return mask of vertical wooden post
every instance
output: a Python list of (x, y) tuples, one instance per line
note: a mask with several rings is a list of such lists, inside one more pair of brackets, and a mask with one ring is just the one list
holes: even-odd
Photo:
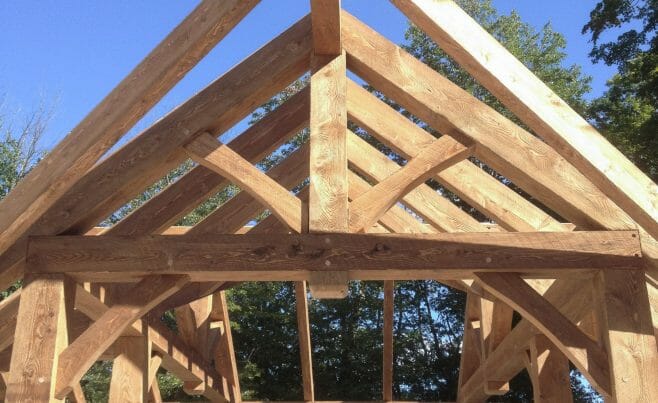
[(394, 358), (393, 341), (394, 297), (394, 281), (384, 281), (384, 298), (383, 321), (383, 401), (393, 401), (393, 366)]
[[(308, 232), (348, 232), (348, 173), (346, 143), (347, 131), (346, 92), (347, 91), (346, 58), (343, 50), (340, 29), (340, 0), (311, 0), (314, 49), (311, 61), (310, 98), (310, 171)], [(348, 273), (331, 271), (331, 259), (325, 262), (327, 271), (314, 272), (309, 283), (311, 294), (316, 298), (344, 298), (347, 294)]]
[(600, 321), (602, 341), (608, 355), (611, 371), (613, 396), (609, 400), (615, 402), (658, 402), (658, 349), (653, 327), (647, 290), (645, 283), (645, 275), (643, 270), (603, 270), (597, 277), (597, 290), (600, 312)]
[[(148, 329), (143, 327), (141, 336), (123, 336), (118, 338), (114, 344), (117, 353), (113, 361), (108, 400), (111, 403), (117, 403), (129, 401), (134, 402), (146, 402), (148, 398), (148, 367), (150, 355), (150, 347), (148, 339)], [(102, 295), (106, 304), (110, 306), (121, 301), (119, 299), (126, 287), (125, 285), (113, 284), (105, 284), (97, 290), (98, 295)], [(142, 320), (143, 326), (147, 325), (147, 320)]]
[(310, 327), (308, 309), (308, 304), (306, 288), (306, 281), (295, 282), (296, 311), (298, 326), (298, 335), (300, 347), (300, 355), (303, 385), (303, 389), (304, 401), (309, 402), (315, 400), (314, 395), (314, 389), (311, 340), (310, 335)]
[(10, 368), (10, 373), (5, 402), (55, 402), (64, 401), (54, 398), (56, 373), (59, 354), (68, 344), (66, 308), (66, 300), (75, 296), (67, 285), (68, 280), (61, 274), (38, 274), (26, 273), (17, 318), (17, 325)]
[[(486, 359), (489, 355), (511, 331), (512, 327), (513, 310), (507, 305), (501, 301), (491, 301), (485, 298), (481, 298), (480, 301), (481, 333), (480, 331), (482, 355), (482, 362), (487, 363)], [(509, 383), (506, 381), (498, 381), (487, 375), (494, 371), (485, 367), (485, 376), (487, 376), (485, 384), (485, 393), (492, 395), (503, 395), (509, 391)]]
[(237, 367), (232, 337), (228, 307), (224, 290), (213, 294), (213, 317), (222, 319), (212, 323), (210, 326), (218, 330), (218, 338), (213, 352), (216, 370), (223, 376), (224, 392), (225, 396), (232, 402), (241, 402), (241, 392)]
[(470, 292), (467, 294), (465, 314), (462, 348), (460, 363), (458, 387), (458, 399), (461, 394), (461, 389), (469, 379), (477, 370), (481, 364), (482, 353), (481, 352), (481, 320), (480, 297)]
[(552, 343), (543, 334), (537, 334), (531, 342), (526, 364), (528, 372), (532, 381), (534, 402), (541, 403), (570, 403), (573, 399), (570, 381), (570, 371), (569, 362), (565, 355)]
[[(150, 352), (148, 338), (143, 336), (136, 336), (134, 337), (120, 337), (114, 344), (118, 354), (114, 360), (109, 393), (109, 403), (134, 402), (146, 402), (148, 399), (148, 371)], [(147, 321), (142, 321), (145, 325)]]

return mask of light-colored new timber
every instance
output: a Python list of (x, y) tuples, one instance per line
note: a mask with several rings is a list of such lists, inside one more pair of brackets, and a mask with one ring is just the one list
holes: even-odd
[(17, 324), (5, 399), (7, 403), (20, 402), (62, 402), (65, 395), (59, 398), (55, 397), (55, 387), (57, 370), (60, 352), (68, 345), (66, 300), (72, 298), (65, 276), (60, 274), (48, 275), (36, 275), (30, 274), (25, 277), (21, 295), (21, 303), (18, 310)]
[(285, 224), (297, 233), (302, 231), (301, 212), (301, 201), (278, 183), (254, 166), (245, 160), (227, 146), (207, 132), (186, 145), (185, 148), (194, 160), (212, 170), (229, 179), (264, 205)]
[[(433, 226), (443, 231), (452, 232), (482, 232), (486, 231), (478, 221), (444, 197), (425, 184), (421, 184), (402, 198), (402, 202)], [(350, 131), (348, 137), (348, 155), (351, 166), (359, 173), (376, 182), (384, 180), (400, 168), (396, 163)]]
[(67, 236), (47, 237), (32, 237), (27, 258), (31, 270), (43, 273), (64, 271), (81, 280), (99, 272), (122, 282), (134, 275), (155, 274), (190, 274), (192, 281), (307, 280), (311, 272), (336, 271), (349, 273), (349, 279), (412, 279), (422, 275), (437, 278), (442, 273), (469, 276), (474, 272), (511, 271), (543, 276), (585, 272), (600, 268), (633, 269), (641, 266), (640, 247), (636, 231), (610, 231), (590, 232), (550, 232), (521, 233), (369, 234), (283, 234), (275, 238), (265, 234), (243, 235), (209, 235), (199, 238), (171, 236), (122, 237)]
[(344, 11), (342, 15), (343, 41), (347, 56), (348, 68), (413, 114), (443, 134), (452, 136), (459, 140), (464, 136), (476, 142), (476, 156), (524, 190), (564, 217), (579, 226), (590, 229), (612, 228), (617, 229), (635, 228), (631, 219), (585, 177), (549, 146), (439, 74)]
[(601, 270), (596, 279), (596, 300), (600, 301), (600, 305), (596, 306), (602, 339), (609, 360), (612, 390), (611, 402), (647, 402), (658, 401), (658, 349), (652, 323), (649, 301), (645, 284), (644, 273), (640, 270), (631, 271), (626, 273), (615, 270)]
[(441, 48), (455, 60), (526, 124), (580, 171), (630, 216), (651, 234), (658, 239), (658, 186), (600, 134), (587, 122), (453, 1), (449, 0), (392, 0), (410, 19), (438, 43)]
[(593, 340), (584, 333), (572, 322), (517, 275), (512, 273), (478, 273), (477, 277), (488, 291), (516, 310), (536, 327), (542, 331), (550, 341), (558, 347), (593, 385), (607, 396), (611, 395), (610, 369), (605, 351)]
[(295, 282), (295, 292), (296, 310), (298, 330), (298, 334), (300, 349), (300, 355), (302, 375), (304, 401), (310, 402), (315, 400), (312, 358), (312, 350), (310, 334), (310, 327), (308, 309), (308, 301), (306, 283), (305, 281)]
[(0, 204), (0, 253), (4, 252), (28, 230), (53, 204), (62, 195), (94, 165), (101, 155), (113, 146), (128, 130), (205, 56), (259, 1), (255, 0), (230, 0), (219, 2), (211, 0), (205, 0), (175, 29), (70, 133), (34, 168)]
[[(347, 149), (346, 145), (347, 125), (346, 100), (346, 60), (345, 53), (341, 51), (339, 55), (313, 55), (311, 60), (310, 95), (310, 152), (309, 175), (308, 232), (348, 232), (349, 226)], [(314, 274), (309, 282), (310, 293), (316, 298), (344, 298), (347, 294), (347, 279), (342, 273), (327, 271), (329, 272)], [(336, 1), (329, 1), (324, 7)]]
[[(494, 220), (508, 231), (557, 231), (562, 230), (559, 222), (468, 160), (464, 160), (437, 173), (434, 178), (477, 210)], [(347, 80), (347, 98), (348, 116), (370, 134), (404, 158), (413, 158), (435, 140), (434, 136), (416, 125), (372, 94), (351, 80)]]
[(384, 401), (393, 401), (393, 374), (394, 352), (393, 346), (394, 340), (393, 330), (394, 310), (394, 281), (384, 281), (383, 334), (383, 387), (382, 396)]
[(529, 344), (527, 369), (531, 379), (533, 391), (533, 397), (535, 402), (548, 403), (571, 403), (573, 399), (570, 380), (570, 372), (569, 361), (563, 353), (542, 334), (534, 335), (533, 339)]
[(152, 276), (146, 278), (131, 288), (127, 289), (126, 293), (117, 299), (117, 303), (100, 316), (91, 326), (60, 354), (57, 369), (57, 383), (54, 395), (63, 398), (71, 391), (73, 384), (77, 383), (92, 364), (123, 332), (126, 328), (156, 305), (179, 289), (190, 279), (186, 276), (178, 275), (176, 276)]
[[(202, 131), (223, 133), (308, 70), (311, 47), (311, 28), (308, 15), (232, 69), (182, 105), (157, 122), (123, 147), (94, 167), (42, 216), (29, 230), (27, 234), (83, 233), (104, 219), (183, 161), (186, 155), (180, 147)], [(22, 238), (0, 257), (0, 288), (4, 289), (20, 278), (24, 269), (19, 261), (23, 258), (26, 238)]]
[(462, 144), (449, 137), (442, 137), (428, 145), (424, 150), (413, 158), (409, 162), (387, 178), (377, 184), (366, 193), (353, 200), (350, 204), (349, 232), (363, 232), (372, 225), (402, 197), (433, 176), (437, 172), (467, 158), (471, 150)]

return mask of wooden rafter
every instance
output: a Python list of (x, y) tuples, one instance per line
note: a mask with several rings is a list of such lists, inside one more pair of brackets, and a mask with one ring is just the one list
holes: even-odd
[[(153, 233), (161, 233), (210, 196), (230, 183), (215, 172), (202, 166), (197, 166), (190, 172), (156, 195), (135, 211), (112, 227), (114, 235), (133, 235)], [(228, 143), (229, 147), (251, 163), (256, 163), (274, 151), (283, 143), (308, 125), (309, 111), (309, 89), (304, 88)]]
[(578, 169), (613, 201), (652, 235), (658, 239), (658, 186), (601, 135), (583, 118), (577, 113), (453, 1), (411, 0), (392, 0), (409, 18), (429, 35), (453, 58), (477, 80), (568, 161)]
[[(214, 133), (222, 133), (240, 121), (257, 106), (265, 102), (306, 71), (311, 48), (310, 33), (310, 17), (307, 16), (231, 70), (92, 169), (56, 203), (41, 218), (28, 232), (41, 234), (82, 233), (91, 228), (184, 160), (183, 145), (204, 130)], [(11, 247), (0, 259), (0, 288), (4, 289), (20, 278), (24, 268), (18, 263), (22, 258), (27, 238), (23, 238)]]
[[(434, 178), (473, 207), (492, 219), (509, 231), (531, 231), (535, 230), (552, 231), (561, 230), (559, 222), (493, 177), (477, 167), (471, 161), (465, 160), (437, 173)], [(370, 134), (404, 158), (413, 158), (436, 139), (431, 134), (423, 130), (353, 81), (348, 80), (348, 116)]]
[[(348, 280), (385, 280), (383, 400), (392, 401), (392, 297), (394, 280), (435, 279), (468, 292), (458, 400), (472, 402), (508, 392), (510, 379), (525, 367), (531, 376), (536, 400), (571, 400), (568, 382), (569, 360), (611, 401), (658, 401), (656, 327), (658, 288), (650, 283), (658, 268), (657, 187), (450, 0), (391, 0), (545, 141), (535, 137), (341, 10), (340, 0), (311, 0), (312, 13), (97, 165), (92, 164), (180, 78), (258, 2), (229, 0), (220, 5), (205, 1), (168, 38), (182, 38), (168, 55), (159, 47), (138, 67), (153, 74), (117, 96), (125, 81), (53, 152), (52, 160), (62, 159), (61, 150), (73, 150), (70, 168), (59, 165), (45, 176), (53, 179), (7, 200), (36, 200), (0, 217), (0, 263), (0, 288), (5, 288), (26, 273), (26, 288), (0, 304), (0, 372), (12, 370), (0, 383), (10, 400), (70, 398), (82, 402), (79, 378), (94, 359), (115, 359), (109, 401), (160, 399), (154, 374), (160, 365), (183, 380), (185, 391), (216, 401), (241, 401), (227, 308), (222, 290), (245, 281), (296, 281), (304, 400), (315, 400), (305, 281), (315, 297), (344, 297)], [(109, 230), (92, 227), (185, 159), (188, 154), (201, 164)], [(310, 84), (227, 145), (216, 138), (309, 69)], [(171, 227), (201, 202), (233, 182), (243, 190), (194, 227)], [(306, 126), (311, 140), (266, 173), (253, 166)], [(438, 139), (346, 77), (348, 68), (441, 135)], [(563, 224), (466, 158), (471, 154), (573, 224)], [(431, 178), (496, 223), (482, 224), (423, 182)], [(407, 161), (403, 167), (347, 129), (347, 118)], [(176, 307), (181, 337), (149, 318)], [(209, 15), (185, 37), (181, 31), (204, 6)], [(117, 101), (125, 102), (90, 126), (95, 114)], [(274, 213), (251, 228), (244, 225), (267, 209)], [(72, 281), (111, 282), (89, 286), (98, 298)], [(512, 329), (512, 309), (519, 311), (524, 318)], [(294, 195), (290, 191), (308, 178), (310, 183)], [(166, 62), (159, 66), (151, 60), (156, 54)], [(87, 126), (86, 137), (73, 145)]]
[[(476, 155), (516, 184), (570, 221), (583, 228), (596, 229), (606, 228), (623, 229), (635, 228), (635, 224), (612, 202), (571, 165), (546, 144), (501, 115), (350, 15), (343, 10), (342, 19), (344, 44), (348, 57), (348, 67), (376, 88), (403, 106), (410, 112), (444, 134), (457, 137), (467, 136), (477, 143)], [(492, 124), (497, 130), (491, 130)]]
[[(452, 232), (481, 232), (486, 230), (473, 217), (442, 196), (425, 184), (421, 184), (402, 198), (401, 202), (412, 209), (431, 225), (443, 231)], [(359, 173), (376, 182), (384, 180), (401, 167), (356, 135), (350, 132), (348, 136), (348, 155), (351, 166)]]
[(30, 172), (0, 204), (0, 253), (4, 253), (17, 240), (78, 180), (84, 175), (105, 152), (180, 80), (257, 4), (258, 0), (232, 0), (220, 2), (205, 0), (175, 29), (48, 155), (43, 162)]

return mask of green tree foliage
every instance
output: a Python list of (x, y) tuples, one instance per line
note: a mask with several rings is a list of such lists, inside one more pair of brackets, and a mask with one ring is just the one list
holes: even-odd
[[(608, 89), (603, 96), (593, 101), (589, 110), (590, 117), (595, 125), (618, 147), (656, 182), (658, 178), (658, 0), (601, 0), (590, 13), (590, 21), (583, 27), (583, 33), (590, 33), (594, 45), (590, 55), (593, 61), (618, 66), (618, 73), (608, 83)], [(601, 42), (602, 36), (622, 31), (613, 41)]]

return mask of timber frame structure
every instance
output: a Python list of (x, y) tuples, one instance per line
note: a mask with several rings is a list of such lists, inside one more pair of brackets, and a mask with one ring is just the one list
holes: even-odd
[[(216, 401), (241, 401), (224, 289), (243, 281), (295, 281), (304, 401), (315, 401), (307, 305), (307, 283), (314, 298), (344, 297), (348, 280), (384, 280), (383, 401), (392, 401), (394, 280), (432, 279), (468, 292), (458, 400), (472, 403), (508, 391), (508, 381), (524, 368), (530, 373), (536, 402), (570, 402), (569, 362), (610, 402), (658, 402), (658, 264), (658, 187), (450, 0), (390, 0), (535, 133), (528, 132), (470, 95), (341, 9), (340, 0), (311, 0), (311, 13), (105, 159), (100, 158), (259, 2), (255, 0), (205, 0), (0, 203), (0, 290), (23, 278), (23, 288), (0, 303), (0, 385), (8, 402), (83, 400), (79, 380), (96, 359), (114, 359), (110, 401), (160, 400), (155, 374), (160, 365), (184, 380), (185, 391)], [(199, 165), (118, 223), (106, 229), (96, 225), (188, 157)], [(311, 83), (226, 145), (217, 137), (308, 71)], [(243, 190), (194, 227), (172, 226), (202, 201), (232, 183)], [(302, 129), (310, 128), (310, 140), (266, 173), (253, 166)], [(442, 135), (434, 137), (347, 77), (348, 69)], [(481, 224), (424, 182), (434, 179), (496, 224)], [(550, 215), (490, 175), (468, 157), (477, 157), (555, 213)], [(402, 167), (349, 130), (349, 120), (408, 161)], [(158, 321), (162, 312), (175, 308), (179, 333), (170, 332)], [(243, 226), (266, 209), (272, 214), (254, 227)], [(295, 195), (290, 190), (308, 179), (309, 185)], [(523, 318), (512, 327), (514, 310)]]

